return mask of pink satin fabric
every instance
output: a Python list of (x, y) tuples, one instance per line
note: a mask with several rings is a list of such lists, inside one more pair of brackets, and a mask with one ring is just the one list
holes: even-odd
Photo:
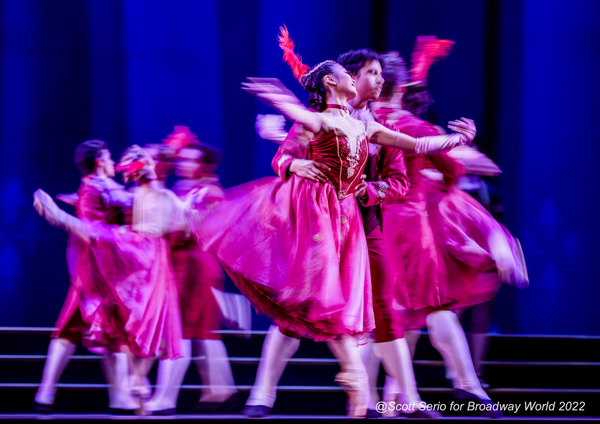
[(90, 259), (93, 269), (93, 281), (81, 281), (82, 285), (77, 288), (85, 304), (93, 304), (95, 310), (88, 316), (90, 327), (86, 341), (92, 346), (107, 346), (117, 350), (121, 344), (127, 345), (134, 354), (144, 357), (178, 358), (182, 356), (181, 347), (181, 321), (176, 283), (170, 259), (170, 247), (164, 238), (143, 235), (117, 226), (109, 226), (98, 222), (84, 221), (86, 232), (93, 235), (89, 248)]
[(330, 131), (319, 139), (312, 141), (309, 150), (309, 157), (327, 164), (332, 170), (329, 174), (332, 183), (317, 183), (293, 175), (287, 182), (275, 177), (261, 179), (225, 191), (225, 199), (207, 211), (202, 204), (191, 216), (192, 230), (204, 247), (215, 254), (243, 294), (247, 296), (257, 310), (272, 317), (287, 330), (317, 340), (326, 340), (341, 334), (359, 334), (370, 331), (374, 328), (367, 246), (360, 213), (353, 192), (359, 180), (368, 155), (368, 140), (364, 137), (360, 138), (356, 156), (350, 157), (346, 138), (340, 131)]
[[(194, 339), (213, 340), (220, 339), (220, 335), (214, 331), (221, 329), (220, 311), (210, 287), (223, 290), (224, 272), (217, 259), (212, 253), (204, 251), (200, 248), (192, 235), (180, 231), (169, 236), (171, 248), (171, 257), (178, 291), (182, 322), (183, 339)], [(201, 189), (208, 186), (214, 186), (221, 191), (221, 189), (217, 179), (203, 179), (196, 181), (178, 180), (172, 190), (183, 200), (192, 189)]]
[[(449, 188), (464, 171), (463, 166), (444, 153), (422, 156), (412, 153), (404, 155), (411, 188), (405, 197), (396, 202), (383, 205), (383, 231), (393, 267), (398, 302), (405, 307), (405, 329), (423, 328), (427, 314), (438, 309), (458, 310), (493, 298), (501, 285), (487, 245), (487, 238), (492, 228), (500, 228), (499, 224), (474, 200), (460, 190)], [(420, 137), (440, 134), (434, 126), (412, 115), (402, 115), (392, 120), (386, 118), (390, 115), (379, 113), (380, 121), (389, 127), (415, 137)], [(445, 182), (435, 182), (424, 177), (420, 171), (431, 164), (444, 175)]]

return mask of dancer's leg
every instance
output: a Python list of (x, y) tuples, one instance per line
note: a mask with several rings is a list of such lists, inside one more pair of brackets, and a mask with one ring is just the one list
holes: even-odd
[(368, 410), (376, 410), (376, 404), (380, 400), (377, 388), (377, 384), (381, 361), (375, 353), (375, 345), (371, 340), (367, 343), (359, 346), (360, 356), (368, 375), (369, 391)]
[(334, 355), (339, 361), (341, 370), (336, 377), (336, 382), (343, 386), (349, 398), (349, 405), (352, 407), (348, 414), (354, 417), (365, 417), (367, 410), (369, 393), (368, 386), (368, 376), (361, 360), (357, 342), (355, 338), (347, 335), (342, 335), (335, 339), (328, 341), (328, 345)]
[(489, 332), (491, 324), (491, 316), (492, 300), (481, 304), (476, 305), (471, 308), (471, 330), (468, 336), (475, 369), (479, 378), (483, 375), (483, 364), (487, 351), (489, 340)]
[(408, 330), (406, 331), (405, 332), (405, 338), (408, 344), (410, 352), (411, 358), (414, 358), (415, 353), (418, 342), (421, 336), (421, 330)]
[(112, 377), (110, 378), (113, 388), (113, 395), (109, 405), (110, 408), (126, 410), (134, 410), (140, 408), (140, 403), (133, 398), (129, 382), (129, 360), (127, 352), (108, 352), (106, 360), (109, 364), (106, 370), (112, 370)]
[(235, 384), (226, 348), (222, 340), (193, 340), (193, 344), (197, 349), (205, 358), (204, 364), (200, 364), (198, 370), (204, 385), (209, 386), (209, 388), (203, 391), (201, 396), (199, 402), (204, 403), (223, 403), (238, 391), (234, 388)]
[(40, 404), (47, 405), (51, 405), (55, 402), (56, 386), (65, 368), (76, 349), (76, 345), (65, 338), (56, 338), (51, 340), (48, 349), (47, 359), (45, 363), (41, 382), (35, 396), (35, 401)]
[(474, 368), (465, 334), (456, 314), (450, 311), (443, 310), (433, 312), (427, 316), (427, 322), (431, 343), (441, 354), (445, 362), (451, 365), (456, 371), (457, 375), (453, 382), (454, 387), (476, 395), (481, 398), (489, 400), (489, 396), (482, 388), (478, 379)]
[(255, 381), (246, 404), (250, 406), (257, 405), (265, 406), (272, 408), (274, 404), (276, 397), (277, 386), (290, 358), (295, 354), (299, 347), (300, 343), (300, 338), (289, 337), (281, 333), (279, 327), (272, 325), (269, 329), (263, 345), (259, 364)]
[[(416, 387), (416, 383), (409, 348), (405, 338), (393, 340), (389, 342), (378, 343), (378, 347), (382, 354), (383, 363), (387, 374), (392, 376), (397, 380), (400, 390), (399, 399), (400, 403), (411, 405), (417, 408), (421, 400)], [(413, 410), (408, 412), (415, 412)]]
[(168, 359), (160, 360), (158, 365), (156, 389), (152, 397), (143, 407), (148, 411), (162, 411), (174, 409), (176, 408), (180, 389), (191, 361), (192, 345), (192, 340), (182, 340), (182, 346), (183, 358), (175, 359)]

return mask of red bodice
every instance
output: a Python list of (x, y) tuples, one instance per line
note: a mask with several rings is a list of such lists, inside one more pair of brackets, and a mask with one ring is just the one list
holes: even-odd
[(347, 135), (341, 129), (333, 128), (329, 131), (325, 132), (317, 138), (311, 142), (307, 158), (326, 165), (332, 170), (324, 172), (335, 189), (339, 201), (353, 194), (357, 185), (360, 183), (363, 171), (368, 158), (368, 138), (366, 130), (357, 136), (355, 146), (355, 152), (351, 152), (351, 146)]

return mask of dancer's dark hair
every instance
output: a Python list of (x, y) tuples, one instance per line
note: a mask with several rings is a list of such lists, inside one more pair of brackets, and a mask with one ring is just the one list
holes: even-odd
[(96, 169), (96, 159), (101, 157), (103, 150), (108, 148), (105, 141), (93, 139), (85, 141), (76, 147), (74, 154), (74, 161), (83, 176), (91, 174)]
[(337, 62), (350, 72), (351, 75), (357, 75), (360, 70), (368, 63), (372, 61), (378, 61), (383, 69), (384, 67), (384, 61), (382, 55), (372, 50), (364, 48), (365, 49), (351, 50), (338, 56)]

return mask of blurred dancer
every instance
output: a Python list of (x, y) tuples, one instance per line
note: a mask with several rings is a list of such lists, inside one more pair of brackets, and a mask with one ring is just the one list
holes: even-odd
[[(417, 139), (393, 132), (378, 124), (354, 120), (347, 112), (347, 101), (357, 96), (354, 81), (342, 66), (333, 61), (325, 61), (311, 68), (303, 64), (295, 53), (286, 29), (282, 29), (280, 40), (286, 61), (291, 65), (295, 75), (310, 94), (309, 102), (314, 112), (307, 109), (277, 80), (250, 80), (245, 89), (272, 105), (290, 119), (304, 126), (303, 138), (309, 144), (308, 157), (328, 166), (328, 183), (318, 183), (293, 175), (286, 181), (276, 178), (266, 178), (227, 190), (225, 199), (208, 211), (200, 204), (190, 215), (192, 229), (204, 246), (215, 253), (240, 290), (247, 296), (258, 310), (273, 318), (284, 332), (327, 341), (342, 369), (335, 379), (348, 392), (351, 416), (364, 417), (367, 411), (366, 375), (354, 336), (363, 334), (374, 329), (367, 245), (361, 220), (355, 198), (368, 155), (368, 141), (373, 138), (379, 144), (411, 151), (435, 151), (471, 141), (475, 132), (467, 122), (454, 122), (453, 126), (461, 133), (446, 136)], [(290, 156), (281, 158), (281, 163), (295, 159)]]
[[(166, 359), (159, 362), (156, 390), (151, 400), (145, 404), (145, 409), (157, 415), (174, 414), (180, 388), (190, 363), (192, 354), (205, 357), (195, 362), (204, 387), (199, 403), (202, 409), (196, 408), (198, 412), (217, 411), (225, 402), (232, 403), (232, 396), (237, 393), (226, 349), (217, 331), (221, 328), (219, 311), (212, 289), (222, 290), (224, 277), (222, 268), (213, 254), (201, 250), (187, 227), (180, 230), (170, 234), (171, 255), (177, 286), (182, 317), (183, 353), (184, 357), (176, 360)], [(169, 149), (176, 151), (175, 173), (180, 179), (176, 181), (173, 191), (183, 201), (191, 191), (206, 189), (215, 191), (218, 197), (222, 191), (216, 171), (222, 154), (212, 146), (200, 142), (187, 126), (176, 126), (173, 133), (164, 140), (165, 144), (156, 146), (156, 150)]]
[[(365, 166), (366, 190), (359, 203), (366, 235), (372, 283), (374, 315), (376, 324), (375, 333), (378, 348), (384, 356), (384, 365), (390, 374), (399, 376), (403, 389), (405, 403), (417, 405), (421, 401), (417, 391), (408, 347), (403, 337), (402, 319), (395, 306), (392, 274), (381, 230), (380, 204), (403, 196), (409, 188), (401, 150), (369, 144), (369, 157)], [(248, 415), (259, 416), (266, 415), (274, 403), (276, 386), (288, 360), (298, 348), (293, 338), (278, 334), (266, 339), (257, 377), (245, 410)], [(341, 54), (337, 61), (349, 71), (356, 82), (357, 97), (349, 101), (350, 115), (355, 118), (370, 121), (374, 119), (367, 106), (368, 101), (378, 99), (383, 84), (381, 59), (378, 54), (366, 48)], [(272, 163), (275, 170), (282, 178), (287, 179), (293, 174), (316, 181), (326, 181), (324, 165), (306, 158), (308, 147), (298, 144), (293, 132), (280, 148)], [(372, 381), (368, 417), (378, 416), (375, 405), (379, 398), (376, 387), (376, 381)], [(358, 346), (365, 365), (372, 362), (366, 359), (374, 354), (372, 343)], [(409, 418), (434, 417), (435, 413), (418, 410), (406, 413)], [(378, 375), (379, 365), (377, 361), (377, 373), (368, 371), (370, 379)], [(291, 156), (297, 159), (281, 162), (282, 157)], [(263, 130), (264, 117), (257, 124), (258, 129)], [(387, 178), (382, 180), (380, 171), (386, 169)], [(268, 133), (280, 134), (273, 127)], [(280, 349), (279, 345), (284, 346), (289, 345), (290, 349)], [(272, 328), (268, 331), (275, 334), (276, 329)], [(268, 367), (269, 362), (279, 364)], [(390, 164), (396, 165), (393, 169), (388, 168)], [(265, 374), (273, 376), (268, 379)]]
[(162, 188), (166, 188), (166, 180), (171, 175), (176, 157), (176, 147), (166, 144), (150, 143), (145, 145), (144, 146), (144, 150), (148, 152), (155, 164), (156, 183)]
[[(87, 245), (78, 238), (71, 235), (68, 244), (67, 253), (71, 283), (68, 294), (56, 324), (57, 329), (52, 334), (41, 383), (35, 397), (35, 411), (40, 412), (50, 412), (55, 399), (56, 385), (83, 335), (89, 331), (91, 318), (95, 312), (100, 294), (94, 291), (91, 296), (82, 296), (78, 289), (84, 284), (93, 284), (93, 270), (89, 259)], [(69, 203), (73, 202), (75, 213), (81, 219), (96, 221), (109, 225), (117, 224), (123, 209), (130, 209), (132, 205), (132, 197), (123, 187), (112, 179), (115, 175), (114, 164), (106, 143), (100, 140), (90, 140), (82, 143), (75, 149), (75, 162), (82, 174), (81, 184), (76, 196), (71, 196)], [(139, 404), (130, 397), (127, 379), (128, 369), (126, 355), (115, 352), (109, 352), (100, 359), (108, 386), (109, 407), (116, 410), (133, 410), (139, 408)]]
[[(387, 373), (394, 376), (400, 385), (402, 395), (398, 402), (407, 405), (419, 405), (421, 401), (417, 388), (408, 345), (404, 337), (404, 327), (402, 318), (399, 313), (402, 306), (395, 302), (395, 294), (392, 268), (388, 255), (382, 229), (381, 207), (385, 204), (396, 201), (406, 195), (410, 185), (402, 151), (376, 145), (369, 144), (369, 158), (365, 171), (367, 178), (367, 189), (364, 195), (359, 197), (369, 252), (370, 267), (373, 284), (373, 303), (376, 320), (375, 337), (375, 346), (371, 343), (361, 346), (361, 354), (369, 375), (371, 397), (370, 408), (371, 416), (375, 417), (379, 416), (375, 406), (379, 399), (377, 388), (377, 376), (379, 372), (379, 360), (374, 367), (371, 358), (380, 357)], [(351, 115), (357, 119), (376, 121), (369, 108), (368, 103), (379, 98), (383, 87), (384, 79), (382, 74), (383, 58), (371, 51), (365, 49), (350, 51), (341, 55), (337, 60), (356, 77), (358, 95), (349, 102)], [(435, 418), (441, 416), (437, 411), (427, 411), (406, 409), (402, 415), (411, 418)]]
[[(367, 191), (360, 199), (365, 206), (361, 208), (368, 245), (373, 289), (374, 308), (376, 323), (375, 337), (377, 342), (375, 352), (371, 344), (360, 345), (361, 354), (366, 365), (374, 370), (369, 373), (371, 389), (370, 409), (374, 411), (378, 396), (376, 385), (379, 363), (367, 358), (383, 355), (385, 368), (390, 374), (401, 375), (406, 403), (414, 402), (418, 404), (420, 400), (416, 387), (409, 349), (404, 339), (401, 319), (397, 312), (402, 308), (394, 298), (393, 282), (381, 229), (381, 216), (379, 205), (397, 200), (403, 196), (409, 187), (401, 151), (371, 144), (369, 148), (369, 159), (365, 168), (367, 175)], [(351, 51), (340, 56), (338, 62), (345, 66), (356, 79), (357, 96), (349, 102), (350, 113), (353, 117), (373, 121), (373, 117), (367, 105), (368, 101), (374, 100), (379, 96), (383, 81), (379, 56), (374, 52), (365, 49)], [(258, 415), (267, 413), (275, 399), (275, 387), (287, 361), (297, 349), (295, 341), (279, 332), (278, 337), (266, 338), (257, 382), (253, 388), (261, 393), (271, 393), (265, 398), (253, 397), (252, 391), (247, 405), (257, 405), (253, 408), (246, 408), (246, 412)], [(322, 181), (326, 178), (323, 165), (311, 160), (297, 159), (290, 162), (281, 160), (289, 157), (306, 158), (306, 147), (294, 142), (294, 135), (287, 138), (273, 161), (274, 170), (283, 178), (288, 178), (293, 173), (315, 181)], [(272, 134), (277, 135), (277, 143), (282, 129), (270, 124), (266, 129), (262, 124), (267, 117), (261, 117), (257, 122), (257, 130), (272, 140)], [(275, 362), (281, 371), (275, 371), (271, 380), (272, 387), (267, 390), (266, 378), (260, 378), (263, 374), (262, 369), (277, 369), (277, 367), (262, 367), (263, 363)], [(417, 411), (404, 415), (409, 417), (434, 416), (426, 411)], [(291, 347), (283, 350), (290, 356), (284, 358), (280, 352), (279, 345)], [(269, 334), (278, 332), (276, 327), (271, 327)]]
[[(452, 157), (462, 163), (466, 169), (466, 175), (460, 178), (455, 187), (468, 193), (482, 205), (498, 222), (503, 223), (502, 214), (503, 208), (498, 190), (484, 180), (481, 176), (496, 176), (501, 172), (499, 167), (485, 155), (476, 150), (476, 146), (463, 146), (450, 152)], [(460, 315), (464, 323), (465, 312), (470, 316), (470, 327), (467, 336), (475, 370), (483, 388), (490, 387), (483, 379), (483, 364), (487, 352), (493, 304), (493, 299), (473, 306)], [(451, 380), (455, 377), (455, 371), (446, 366), (447, 377)]]
[[(88, 332), (88, 343), (93, 346), (102, 346), (113, 352), (127, 353), (134, 371), (132, 391), (141, 392), (140, 387), (149, 370), (145, 358), (159, 357), (176, 358), (181, 357), (181, 323), (176, 285), (169, 257), (169, 246), (163, 235), (186, 226), (182, 213), (183, 205), (171, 191), (156, 187), (153, 161), (147, 153), (137, 145), (126, 149), (118, 168), (124, 171), (124, 179), (136, 182), (133, 198), (132, 223), (131, 228), (114, 226), (87, 219), (78, 219), (60, 210), (48, 195), (39, 189), (34, 195), (34, 205), (37, 211), (53, 225), (68, 231), (88, 246), (87, 252), (93, 265), (93, 281), (82, 281), (78, 289), (81, 297), (97, 307), (90, 316), (90, 328)], [(75, 257), (79, 260), (84, 255), (75, 251)]]
[[(433, 346), (441, 353), (445, 361), (453, 365), (458, 375), (454, 382), (456, 397), (491, 405), (491, 401), (481, 386), (474, 371), (465, 336), (454, 310), (483, 301), (494, 296), (498, 288), (498, 276), (505, 274), (512, 256), (505, 234), (475, 208), (453, 195), (454, 204), (449, 197), (441, 198), (463, 172), (462, 166), (442, 152), (427, 157), (444, 176), (445, 183), (438, 188), (439, 195), (428, 204), (428, 193), (421, 171), (425, 166), (425, 157), (407, 153), (405, 158), (411, 185), (409, 192), (403, 199), (383, 206), (384, 234), (388, 250), (394, 266), (397, 295), (401, 304), (406, 306), (406, 329), (418, 328), (427, 325)], [(396, 54), (388, 55), (385, 69), (386, 83), (380, 100), (374, 103), (374, 111), (381, 122), (393, 129), (416, 136), (440, 134), (437, 128), (402, 109), (407, 72), (403, 60)], [(424, 81), (428, 68), (436, 57), (446, 55), (453, 42), (424, 38), (418, 40), (411, 72), (413, 81)], [(465, 219), (469, 213), (475, 217), (469, 225), (477, 225), (486, 240), (461, 240), (457, 232), (466, 222), (457, 222), (457, 216)], [(458, 216), (454, 211), (462, 209)], [(498, 415), (491, 410), (492, 417)]]

